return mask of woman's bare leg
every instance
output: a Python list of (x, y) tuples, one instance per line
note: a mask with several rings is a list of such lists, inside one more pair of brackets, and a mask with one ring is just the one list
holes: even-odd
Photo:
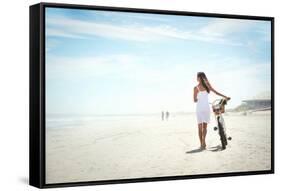
[(202, 139), (203, 135), (202, 137), (202, 131), (203, 125), (202, 124), (198, 124), (198, 132), (200, 143), (200, 147), (204, 146), (203, 145)]
[(207, 123), (203, 123), (202, 128), (202, 142), (203, 148), (206, 148), (206, 144), (205, 140), (207, 132)]

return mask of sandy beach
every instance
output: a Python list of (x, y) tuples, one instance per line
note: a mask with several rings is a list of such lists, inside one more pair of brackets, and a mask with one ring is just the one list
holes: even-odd
[(225, 120), (228, 134), (232, 139), (226, 150), (220, 151), (220, 141), (217, 132), (213, 130), (215, 123), (214, 117), (208, 127), (207, 142), (207, 149), (203, 151), (198, 150), (199, 146), (199, 140), (197, 134), (197, 127), (195, 115), (172, 115), (168, 121), (161, 121), (160, 115), (154, 116), (104, 116), (68, 118), (48, 118), (46, 133), (46, 183), (76, 182), (102, 180), (136, 178), (202, 174), (211, 173), (234, 172), (262, 170), (269, 170), (271, 166), (271, 122), (270, 113), (264, 112), (265, 113), (247, 115), (229, 114), (225, 116)]

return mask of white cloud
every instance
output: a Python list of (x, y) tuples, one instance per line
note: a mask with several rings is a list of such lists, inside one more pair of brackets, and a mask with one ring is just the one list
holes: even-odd
[(62, 17), (56, 18), (47, 18), (47, 24), (48, 26), (46, 30), (48, 36), (70, 37), (70, 38), (74, 37), (81, 38), (89, 38), (94, 35), (103, 37), (137, 41), (148, 41), (152, 40), (159, 39), (158, 36), (149, 33), (142, 27), (130, 26), (119, 26), (112, 24), (95, 22), (83, 21), (75, 19), (66, 18)]
[(83, 21), (81, 20), (68, 18), (63, 16), (58, 16), (54, 17), (49, 16), (47, 19), (47, 36), (56, 36), (72, 38), (91, 38), (91, 36), (98, 36), (115, 39), (120, 39), (124, 40), (145, 42), (158, 40), (171, 39), (192, 40), (197, 41), (231, 45), (238, 46), (243, 44), (239, 42), (234, 42), (225, 36), (230, 33), (236, 32), (248, 26), (249, 27), (252, 23), (248, 21), (219, 19), (215, 19), (209, 23), (206, 27), (193, 31), (188, 29), (183, 30), (166, 24), (161, 24), (153, 26), (146, 26), (139, 24), (125, 24), (119, 25), (111, 23), (92, 21)]
[[(121, 15), (120, 12), (116, 12), (100, 11), (99, 14), (107, 18), (105, 19), (115, 21), (121, 22), (123, 21), (125, 23), (127, 19), (129, 22), (138, 20), (139, 21), (154, 21), (163, 22), (167, 22), (171, 21), (171, 16), (170, 18), (166, 17), (163, 17), (163, 15), (158, 15), (147, 13), (141, 13), (143, 14), (135, 13), (127, 13), (123, 12)], [(96, 16), (96, 14), (92, 14), (92, 16)]]
[(230, 34), (241, 31), (253, 26), (254, 23), (255, 25), (255, 21), (244, 20), (240, 19), (228, 19), (218, 18), (216, 19), (212, 19), (206, 26), (202, 27), (199, 31), (202, 35), (203, 34), (216, 37), (223, 37), (229, 34)]
[(55, 36), (68, 38), (72, 38), (85, 39), (85, 37), (81, 35), (76, 34), (62, 29), (51, 28), (47, 28), (46, 32), (46, 36), (49, 37)]
[(46, 40), (46, 52), (48, 52), (57, 47), (60, 45), (60, 41), (56, 39), (50, 39)]

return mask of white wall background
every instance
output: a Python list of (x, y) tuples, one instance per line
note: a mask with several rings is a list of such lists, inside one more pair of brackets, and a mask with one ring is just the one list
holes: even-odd
[[(28, 17), (29, 5), (40, 2), (36, 0), (9, 0), (11, 1), (1, 1), (0, 12), (0, 119), (0, 190), (36, 190), (38, 189), (28, 186), (28, 108), (29, 80), (28, 81), (29, 70), (28, 58), (29, 52), (29, 22)], [(281, 95), (279, 81), (281, 81), (279, 60), (281, 25), (281, 15), (279, 1), (275, 0), (246, 1), (244, 0), (214, 0), (210, 1), (198, 0), (136, 0), (132, 1), (128, 0), (82, 0), (78, 1), (62, 0), (56, 0), (56, 2), (63, 3), (70, 3), (115, 6), (159, 9), (180, 10), (198, 12), (202, 12), (272, 16), (276, 18), (275, 25), (275, 40), (276, 48), (275, 53), (276, 95), (276, 116), (280, 116), (280, 99)], [(109, 185), (53, 189), (51, 190), (92, 190), (107, 191), (120, 190), (124, 191), (139, 190), (194, 190), (198, 191), (203, 190), (241, 190), (270, 190), (281, 186), (280, 182), (281, 178), (280, 155), (280, 118), (276, 117), (276, 171), (276, 175), (266, 175), (235, 177), (204, 179), (158, 182)]]

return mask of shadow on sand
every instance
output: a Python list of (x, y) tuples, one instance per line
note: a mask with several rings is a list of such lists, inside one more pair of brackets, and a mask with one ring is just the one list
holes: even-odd
[(214, 152), (223, 151), (222, 146), (220, 145), (218, 145), (216, 146), (211, 147), (207, 150), (210, 151)]
[(186, 151), (186, 154), (191, 154), (198, 153), (204, 151), (204, 149), (200, 148), (196, 148), (198, 149), (189, 150), (191, 151)]
[(223, 151), (223, 150), (221, 145), (217, 145), (217, 146), (210, 147), (206, 149), (199, 148), (188, 151), (186, 151), (186, 154), (192, 154), (201, 152), (205, 150), (213, 152), (216, 152)]
[(18, 179), (20, 183), (27, 185), (29, 184), (29, 180), (28, 177), (19, 177)]

